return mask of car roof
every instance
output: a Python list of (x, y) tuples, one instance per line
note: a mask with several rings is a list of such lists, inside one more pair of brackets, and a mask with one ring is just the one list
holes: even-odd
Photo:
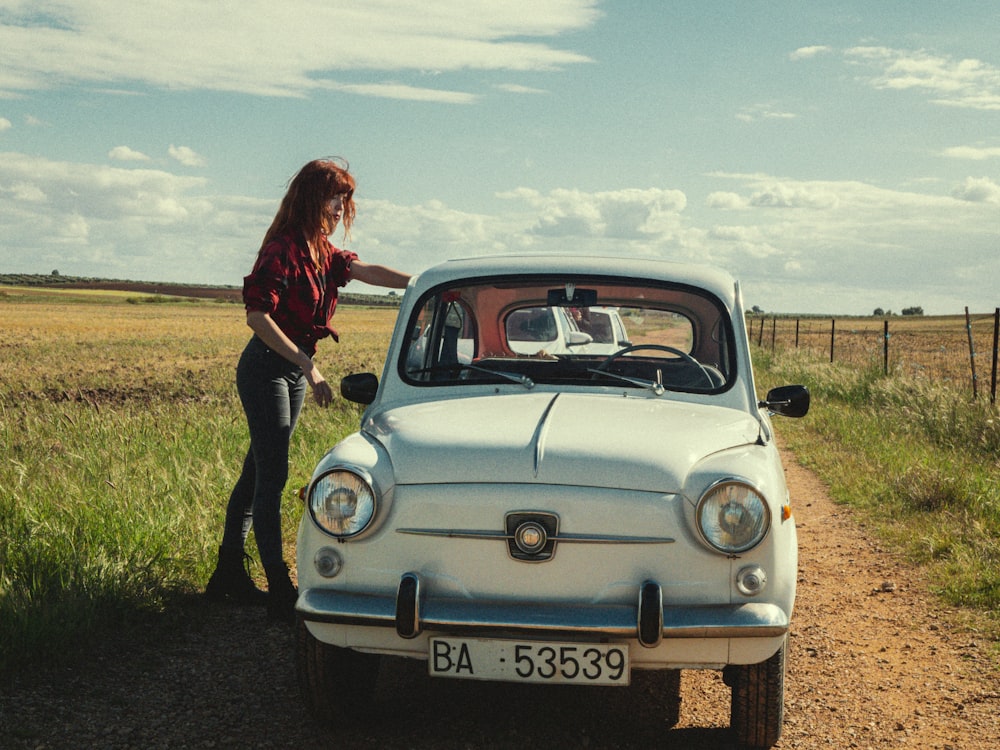
[(624, 277), (681, 284), (703, 289), (712, 293), (732, 311), (735, 307), (737, 285), (733, 277), (724, 270), (706, 265), (629, 257), (588, 256), (549, 254), (515, 254), (474, 257), (450, 260), (435, 266), (421, 273), (414, 283), (419, 292), (458, 279), (509, 275), (576, 274), (583, 276)]

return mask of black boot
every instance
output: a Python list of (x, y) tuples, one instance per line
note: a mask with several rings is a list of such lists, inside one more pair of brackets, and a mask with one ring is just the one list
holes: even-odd
[(290, 580), (288, 565), (283, 562), (278, 565), (265, 568), (268, 584), (268, 619), (293, 624), (295, 623), (295, 606), (298, 596), (297, 590)]
[(217, 566), (206, 586), (205, 594), (210, 600), (245, 605), (265, 605), (269, 599), (267, 593), (257, 588), (249, 574), (250, 557), (242, 550), (231, 550), (220, 547)]

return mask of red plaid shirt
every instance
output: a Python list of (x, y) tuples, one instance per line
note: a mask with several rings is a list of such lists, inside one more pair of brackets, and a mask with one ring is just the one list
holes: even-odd
[(356, 253), (340, 250), (328, 243), (327, 258), (318, 270), (310, 257), (304, 237), (299, 233), (282, 235), (268, 243), (260, 254), (250, 274), (244, 278), (243, 298), (247, 311), (255, 310), (268, 313), (281, 330), (310, 356), (314, 354), (318, 340), (330, 335), (339, 342), (337, 332), (329, 325), (337, 304), (338, 287), (345, 286), (350, 279), (350, 265), (357, 257)]

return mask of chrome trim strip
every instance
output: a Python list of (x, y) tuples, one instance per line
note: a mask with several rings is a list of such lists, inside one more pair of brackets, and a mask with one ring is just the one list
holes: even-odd
[(513, 537), (502, 531), (481, 530), (442, 529), (397, 528), (396, 533), (427, 536), (435, 536), (451, 538), (476, 538), (502, 540), (506, 540)]
[[(609, 637), (625, 639), (638, 638), (638, 603), (629, 605), (508, 602), (487, 602), (463, 599), (424, 598), (420, 603), (419, 621), (421, 631), (451, 632), (478, 635), (504, 630), (508, 633), (549, 637)], [(730, 605), (676, 607), (667, 603), (663, 610), (663, 638), (712, 638), (773, 637), (782, 635), (789, 630), (789, 618), (778, 605), (758, 602)], [(312, 622), (395, 628), (396, 595), (348, 592), (332, 589), (308, 589), (301, 592), (296, 609), (303, 619)]]
[(534, 452), (533, 475), (537, 478), (542, 461), (544, 457), (545, 439), (549, 426), (549, 416), (560, 394), (556, 393), (547, 405), (540, 419), (534, 435)]
[[(667, 544), (674, 543), (676, 539), (669, 537), (645, 537), (610, 535), (568, 534), (561, 533), (549, 539), (553, 541), (569, 543), (630, 544)], [(412, 535), (456, 538), (502, 540), (512, 539), (512, 536), (501, 531), (434, 528), (397, 528), (396, 533)]]

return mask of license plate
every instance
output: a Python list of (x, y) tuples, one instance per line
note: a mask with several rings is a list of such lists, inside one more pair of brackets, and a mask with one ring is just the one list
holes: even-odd
[(549, 642), (525, 642), (492, 639), (434, 638), (430, 640), (429, 673), (433, 676), (519, 682), (602, 685), (629, 685), (629, 650), (626, 645)]

